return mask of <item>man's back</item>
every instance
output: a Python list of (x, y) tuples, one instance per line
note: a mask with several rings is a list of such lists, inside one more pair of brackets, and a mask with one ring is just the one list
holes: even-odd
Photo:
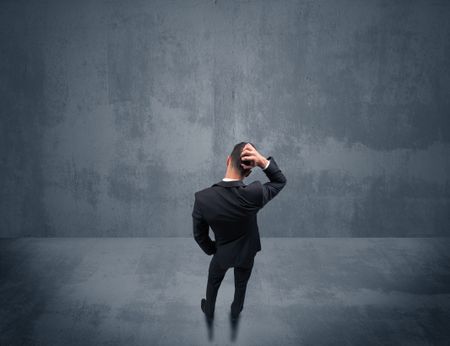
[[(221, 267), (250, 267), (254, 255), (261, 250), (260, 238), (257, 221), (257, 213), (262, 208), (283, 189), (286, 183), (286, 179), (273, 157), (268, 157), (269, 165), (264, 171), (270, 182), (263, 183), (255, 181), (247, 185), (241, 180), (229, 181), (221, 181), (195, 193), (195, 202), (192, 214), (194, 222), (194, 237), (202, 249), (208, 254), (214, 254)], [(211, 241), (208, 234), (209, 226), (215, 234), (215, 242)]]

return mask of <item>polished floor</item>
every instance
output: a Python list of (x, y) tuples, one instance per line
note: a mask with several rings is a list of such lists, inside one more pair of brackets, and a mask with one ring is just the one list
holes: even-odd
[(0, 240), (0, 345), (287, 345), (450, 345), (450, 238), (427, 239), (271, 238), (262, 238), (262, 251), (258, 253), (248, 286), (245, 305), (237, 326), (232, 326), (228, 320), (229, 306), (233, 297), (233, 271), (228, 270), (218, 295), (215, 320), (209, 330), (200, 308), (200, 300), (205, 294), (207, 273), (210, 257), (203, 254), (192, 238), (21, 238)]

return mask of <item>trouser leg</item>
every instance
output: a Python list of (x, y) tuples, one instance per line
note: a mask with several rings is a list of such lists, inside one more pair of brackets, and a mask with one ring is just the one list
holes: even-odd
[(208, 273), (208, 277), (206, 295), (206, 302), (207, 300), (206, 308), (210, 317), (214, 316), (216, 298), (219, 288), (227, 270), (228, 269), (221, 268), (216, 261), (214, 255), (211, 260)]
[(245, 268), (235, 267), (234, 270), (235, 288), (234, 299), (232, 303), (231, 308), (233, 314), (238, 314), (243, 308), (244, 303), (247, 284), (251, 274), (253, 266), (253, 260), (250, 268)]

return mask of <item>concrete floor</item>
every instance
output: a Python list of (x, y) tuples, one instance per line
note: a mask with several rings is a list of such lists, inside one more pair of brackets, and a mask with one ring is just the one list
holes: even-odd
[(205, 292), (207, 271), (210, 258), (202, 253), (192, 238), (24, 238), (0, 240), (0, 345), (224, 345), (228, 344), (249, 345), (450, 345), (450, 239), (348, 239), (262, 238), (262, 252), (258, 253), (248, 287), (247, 297), (234, 341), (231, 336), (228, 313), (234, 290), (232, 270), (227, 272), (218, 295), (212, 341), (209, 337), (199, 302)]

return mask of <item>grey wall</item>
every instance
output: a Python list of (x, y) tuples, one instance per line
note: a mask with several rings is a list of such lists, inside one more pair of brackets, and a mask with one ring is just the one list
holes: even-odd
[[(253, 141), (265, 156), (273, 155), (289, 180), (284, 191), (259, 214), (261, 235), (265, 236), (441, 236), (450, 234), (450, 1), (175, 1), (51, 1), (2, 1), (0, 5), (0, 159), (0, 236), (191, 236), (193, 192), (219, 181), (225, 173), (225, 160), (234, 143), (244, 140)], [(266, 177), (257, 171), (246, 182)]]

